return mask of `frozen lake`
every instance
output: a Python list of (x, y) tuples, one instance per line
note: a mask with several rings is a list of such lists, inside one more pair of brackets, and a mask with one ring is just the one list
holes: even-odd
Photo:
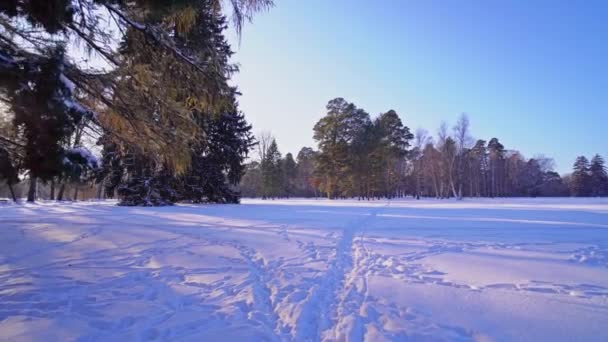
[(453, 200), (339, 201), (294, 199), (272, 201), (244, 200), (242, 205), (181, 205), (160, 208), (118, 207), (110, 202), (0, 206), (0, 340), (15, 341), (43, 340), (114, 341), (152, 340), (205, 341), (429, 340), (466, 341), (608, 340), (608, 199), (541, 199)]

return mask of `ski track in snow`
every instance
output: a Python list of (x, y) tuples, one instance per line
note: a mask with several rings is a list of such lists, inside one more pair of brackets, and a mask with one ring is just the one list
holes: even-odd
[(0, 207), (0, 340), (63, 340), (86, 341), (111, 340), (342, 341), (414, 340), (469, 341), (516, 340), (608, 340), (608, 204), (607, 200), (537, 200), (463, 201), (348, 201), (298, 200), (268, 201), (246, 200), (244, 205), (186, 205), (158, 208), (125, 208), (106, 203), (47, 204)]

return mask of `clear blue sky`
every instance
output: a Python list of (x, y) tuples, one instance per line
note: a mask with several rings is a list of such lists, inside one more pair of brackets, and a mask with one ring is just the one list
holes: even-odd
[(412, 132), (421, 126), (434, 134), (442, 121), (452, 125), (462, 111), (469, 114), (473, 137), (487, 139), (497, 136), (508, 149), (518, 149), (527, 157), (542, 153), (556, 160), (558, 172), (568, 172), (576, 156), (599, 153), (608, 158), (608, 1), (481, 1), (422, 0), (416, 1), (276, 0), (276, 6), (265, 13), (259, 14), (245, 27), (240, 45), (232, 38), (235, 58), (242, 70), (234, 79), (242, 92), (241, 107), (256, 131), (269, 130), (276, 136), (282, 153), (297, 153), (302, 146), (315, 146), (312, 137), (314, 124), (325, 114), (325, 103), (335, 97), (343, 97), (368, 111), (373, 116), (390, 109), (395, 109)]

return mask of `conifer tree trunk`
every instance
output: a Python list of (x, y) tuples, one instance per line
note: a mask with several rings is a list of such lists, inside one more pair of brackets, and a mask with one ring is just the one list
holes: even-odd
[(55, 182), (53, 179), (51, 182), (50, 196), (50, 200), (54, 200), (55, 198)]
[(98, 186), (97, 191), (97, 196), (96, 194), (97, 199), (102, 199), (103, 187), (104, 187), (105, 179), (105, 177), (100, 183)]
[(16, 196), (14, 192), (14, 190), (11, 183), (7, 183), (9, 190), (11, 194), (12, 198), (14, 202), (17, 202), (17, 200)]
[(37, 177), (30, 177), (30, 182), (27, 200), (27, 202), (33, 203), (36, 199), (37, 183)]
[(57, 201), (62, 201), (63, 199), (65, 188), (65, 183), (62, 183), (60, 187), (59, 192), (57, 196)]

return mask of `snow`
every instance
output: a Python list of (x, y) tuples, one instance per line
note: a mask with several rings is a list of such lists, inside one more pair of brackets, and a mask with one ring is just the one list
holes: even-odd
[(64, 84), (65, 87), (69, 89), (70, 93), (72, 93), (73, 95), (75, 88), (76, 88), (74, 83), (67, 77), (66, 78), (65, 74), (61, 73), (59, 77), (60, 81)]
[[(92, 168), (96, 168), (98, 165), (98, 161), (97, 157), (93, 155), (91, 151), (84, 147), (75, 147), (67, 150), (69, 154), (79, 155), (83, 158), (82, 159), (86, 160), (88, 167)], [(66, 159), (68, 158), (64, 158), (63, 162), (66, 164)], [(71, 161), (67, 160), (67, 164)]]
[(608, 340), (608, 218), (608, 199), (547, 199), (453, 200), (339, 201), (297, 199), (272, 201), (244, 200), (242, 205), (180, 205), (156, 208), (120, 207), (111, 202), (50, 203), (0, 206), (0, 340), (88, 340), (272, 341), (359, 340), (533, 341)]

